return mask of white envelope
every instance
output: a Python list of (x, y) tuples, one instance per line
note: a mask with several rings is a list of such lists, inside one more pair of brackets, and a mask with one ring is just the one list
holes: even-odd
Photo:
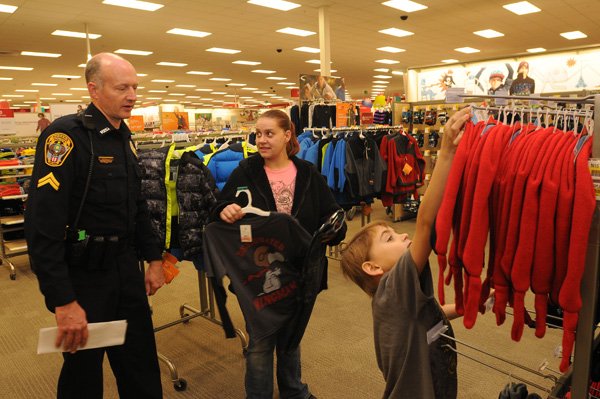
[[(120, 345), (124, 344), (125, 338), (125, 334), (127, 327), (127, 320), (118, 320), (109, 322), (89, 323), (88, 328), (89, 334), (87, 342), (85, 346), (77, 349), (81, 350)], [(63, 347), (55, 348), (55, 342), (58, 331), (58, 327), (40, 328), (37, 354), (41, 354), (59, 352), (64, 352)]]

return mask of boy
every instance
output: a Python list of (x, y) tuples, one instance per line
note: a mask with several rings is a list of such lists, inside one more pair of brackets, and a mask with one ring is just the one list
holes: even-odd
[(444, 129), (442, 145), (430, 184), (419, 208), (414, 239), (410, 240), (407, 234), (397, 234), (386, 222), (376, 222), (365, 227), (354, 237), (343, 251), (341, 263), (343, 273), (372, 297), (375, 346), (378, 363), (386, 382), (384, 398), (415, 398), (424, 399), (457, 398), (456, 354), (453, 350), (454, 342), (442, 336), (428, 343), (429, 339), (444, 323), (448, 328), (446, 334), (453, 335), (449, 320), (458, 316), (453, 305), (440, 306), (433, 296), (432, 280), (428, 259), (432, 249), (430, 239), (436, 214), (441, 203), (447, 179), (456, 149), (463, 135), (465, 122), (470, 118), (470, 107), (455, 113), (448, 121)]

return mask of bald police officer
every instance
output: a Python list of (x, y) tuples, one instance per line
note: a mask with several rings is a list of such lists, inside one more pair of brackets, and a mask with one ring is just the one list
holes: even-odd
[[(102, 53), (90, 59), (84, 72), (92, 102), (82, 115), (73, 114), (56, 119), (41, 135), (38, 142), (25, 219), (26, 234), (32, 267), (37, 276), (48, 309), (54, 312), (58, 329), (56, 345), (64, 348), (64, 361), (58, 383), (57, 398), (103, 398), (102, 366), (104, 354), (108, 355), (121, 398), (163, 398), (150, 310), (146, 295), (152, 295), (165, 283), (161, 265), (161, 248), (153, 234), (145, 205), (140, 192), (140, 175), (130, 131), (123, 120), (130, 117), (135, 102), (138, 83), (135, 69), (128, 61), (114, 54)], [(124, 319), (128, 322), (125, 345), (78, 351), (88, 338), (88, 323)], [(146, 272), (140, 267), (138, 259), (144, 259), (150, 263)]]

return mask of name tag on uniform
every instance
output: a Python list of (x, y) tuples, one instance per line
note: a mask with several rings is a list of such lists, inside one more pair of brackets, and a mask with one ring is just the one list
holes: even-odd
[(109, 164), (113, 163), (114, 159), (114, 157), (112, 156), (98, 156), (98, 159), (99, 163), (104, 164)]

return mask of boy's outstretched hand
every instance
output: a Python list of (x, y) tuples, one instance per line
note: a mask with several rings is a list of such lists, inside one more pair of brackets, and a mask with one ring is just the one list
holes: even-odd
[(454, 153), (463, 136), (465, 123), (471, 118), (471, 107), (469, 106), (457, 112), (451, 116), (444, 127), (441, 151), (447, 153)]

